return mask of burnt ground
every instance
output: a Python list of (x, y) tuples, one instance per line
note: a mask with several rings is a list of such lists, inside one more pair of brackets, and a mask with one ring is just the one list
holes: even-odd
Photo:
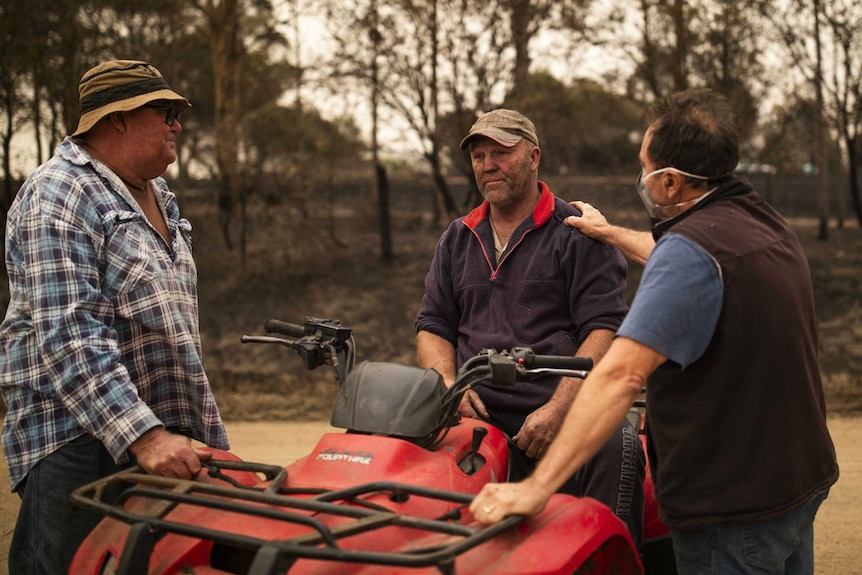
[[(201, 304), (205, 362), (226, 419), (260, 420), (267, 419), (305, 420), (327, 418), (336, 386), (327, 367), (305, 372), (299, 359), (289, 348), (238, 343), (241, 334), (263, 333), (263, 322), (272, 317), (300, 324), (306, 315), (340, 320), (343, 325), (352, 328), (358, 345), (357, 360), (414, 362), (413, 320), (423, 294), (423, 282), (441, 226), (433, 224), (422, 212), (403, 211), (393, 214), (394, 261), (382, 263), (374, 211), (335, 209), (321, 221), (312, 215), (300, 224), (280, 224), (272, 213), (267, 214), (267, 231), (256, 230), (249, 236), (247, 264), (240, 267), (236, 255), (221, 248), (202, 254), (199, 239), (195, 249), (201, 271)], [(853, 220), (830, 230), (828, 241), (817, 240), (817, 219), (791, 218), (809, 257), (815, 291), (821, 359), (828, 410), (833, 414), (862, 414), (862, 234)], [(610, 220), (641, 226), (640, 215), (604, 210)], [(629, 300), (634, 292), (642, 268), (630, 262)]]
[[(194, 253), (199, 267), (199, 291), (204, 362), (224, 417), (229, 420), (268, 420), (301, 421), (328, 419), (336, 384), (328, 367), (307, 372), (294, 352), (282, 346), (239, 343), (242, 334), (264, 334), (263, 323), (270, 317), (301, 324), (306, 316), (335, 319), (353, 330), (358, 349), (357, 360), (414, 362), (413, 320), (421, 300), (424, 280), (436, 240), (445, 225), (432, 220), (427, 189), (396, 187), (392, 202), (393, 261), (382, 262), (376, 211), (364, 188), (345, 198), (321, 197), (271, 197), (268, 206), (249, 206), (243, 250), (236, 221), (231, 229), (234, 248), (228, 248), (219, 226), (217, 212), (211, 192), (201, 189), (178, 193), (184, 214), (193, 222)], [(802, 239), (812, 271), (820, 341), (820, 356), (828, 409), (831, 414), (862, 414), (862, 234), (855, 221), (846, 219), (840, 228), (832, 221), (828, 241), (817, 240), (817, 219), (793, 217), (789, 219)], [(611, 221), (644, 230), (643, 210), (629, 201), (633, 197), (628, 179), (622, 186), (604, 184), (590, 187), (592, 181), (551, 187), (563, 198), (583, 198), (601, 208)], [(641, 267), (630, 262), (627, 296), (631, 300), (640, 277)], [(0, 301), (6, 301), (7, 294), (0, 292)]]

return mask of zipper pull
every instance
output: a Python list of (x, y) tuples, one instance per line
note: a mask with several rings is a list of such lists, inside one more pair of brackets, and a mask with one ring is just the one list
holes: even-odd
[(494, 282), (497, 274), (497, 269), (493, 270), (490, 277), (489, 278), (489, 282), (487, 296), (490, 299)]

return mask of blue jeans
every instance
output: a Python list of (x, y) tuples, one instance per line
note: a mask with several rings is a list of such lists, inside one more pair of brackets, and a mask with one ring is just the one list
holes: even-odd
[(829, 493), (827, 489), (799, 507), (777, 517), (757, 522), (720, 524), (708, 529), (688, 531), (672, 530), (672, 536), (678, 575), (758, 575), (773, 574), (796, 575), (814, 575), (814, 551), (813, 522), (818, 509)]
[[(126, 466), (117, 466), (101, 442), (88, 435), (76, 439), (44, 458), (32, 468), (19, 492), (22, 501), (9, 552), (8, 565), (10, 574), (23, 575), (55, 575), (68, 573), (70, 564), (78, 548), (102, 517), (86, 510), (71, 508), (70, 495), (74, 489), (119, 471)], [(112, 501), (124, 488), (116, 484), (107, 494), (105, 500)]]

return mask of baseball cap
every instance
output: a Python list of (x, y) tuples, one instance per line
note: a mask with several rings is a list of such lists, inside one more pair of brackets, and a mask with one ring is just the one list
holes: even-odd
[(484, 136), (492, 139), (504, 146), (512, 147), (525, 138), (534, 144), (538, 146), (538, 138), (533, 122), (517, 111), (502, 108), (493, 110), (482, 115), (478, 118), (460, 144), (460, 149), (466, 149), (470, 139), (476, 136)]

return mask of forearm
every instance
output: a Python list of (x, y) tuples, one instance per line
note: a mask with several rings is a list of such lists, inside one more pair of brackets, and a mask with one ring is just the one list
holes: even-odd
[(599, 360), (607, 353), (613, 341), (615, 334), (615, 330), (605, 329), (594, 329), (587, 336), (576, 352), (576, 357), (587, 357), (592, 359), (594, 365), (598, 364)]
[(597, 365), (584, 381), (575, 401), (565, 417), (559, 433), (531, 477), (527, 480), (536, 489), (548, 494), (555, 492), (565, 481), (608, 441), (630, 409), (634, 400), (642, 389), (646, 376), (661, 360), (654, 357), (654, 352), (649, 352), (636, 358), (636, 369), (630, 369), (631, 362), (626, 356), (639, 352), (631, 347), (630, 340), (624, 340), (608, 352), (608, 357)]
[(655, 244), (651, 233), (632, 230), (624, 227), (610, 225), (606, 228), (602, 229), (600, 234), (595, 238), (617, 247), (626, 256), (640, 265), (644, 266)]
[[(587, 357), (593, 360), (594, 366), (604, 356), (613, 340), (614, 331), (606, 329), (596, 329), (590, 333), (575, 353), (575, 357)], [(566, 410), (571, 406), (581, 387), (583, 379), (575, 377), (566, 377), (561, 380), (550, 401)]]
[(444, 382), (448, 388), (454, 383), (456, 374), (456, 354), (455, 347), (447, 340), (427, 331), (418, 331), (417, 336), (417, 363), (420, 367), (436, 369), (443, 377)]
[(629, 258), (644, 266), (655, 243), (650, 232), (641, 232), (610, 224), (601, 212), (586, 202), (574, 201), (572, 205), (581, 211), (581, 216), (570, 216), (565, 219), (565, 224), (576, 228), (586, 235), (592, 238), (614, 246)]

